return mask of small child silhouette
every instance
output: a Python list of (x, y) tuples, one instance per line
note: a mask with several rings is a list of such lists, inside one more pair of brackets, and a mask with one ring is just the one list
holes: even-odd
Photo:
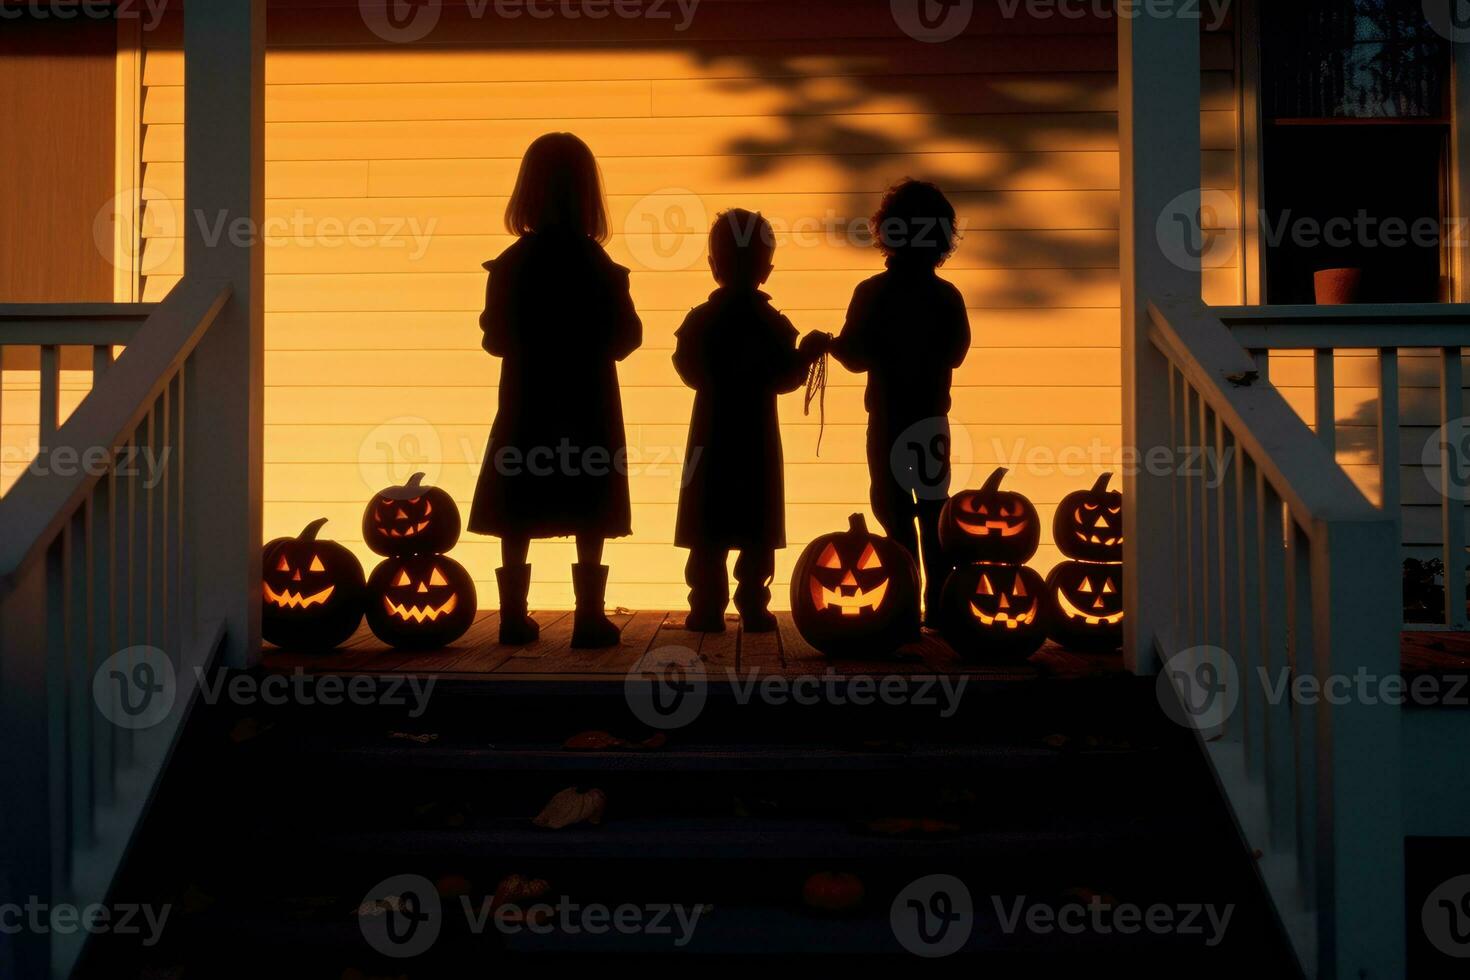
[(864, 403), (869, 413), (867, 448), (873, 512), (888, 534), (921, 558), (925, 575), (925, 622), (933, 626), (942, 589), (950, 570), (938, 541), (939, 515), (949, 491), (949, 414), (952, 371), (962, 365), (972, 337), (963, 295), (936, 273), (956, 245), (956, 218), (953, 206), (935, 184), (907, 179), (891, 187), (870, 223), (876, 245), (887, 258), (887, 270), (861, 283), (854, 293), (844, 327), (829, 350), (849, 371), (869, 373)]
[(631, 298), (628, 269), (614, 263), (601, 246), (608, 239), (608, 220), (597, 162), (585, 143), (570, 133), (549, 133), (535, 140), (526, 152), (506, 212), (506, 226), (518, 239), (489, 263), (485, 307), (480, 319), (483, 349), (501, 359), (497, 410), (468, 522), (470, 532), (500, 536), (503, 564), (496, 572), (500, 595), (500, 641), (521, 646), (537, 640), (540, 626), (528, 615), (529, 547), (531, 539), (575, 535), (577, 562), (571, 567), (576, 604), (571, 644), (576, 649), (615, 646), (621, 637), (619, 627), (605, 615), (605, 592), (609, 569), (602, 562), (605, 539), (631, 534), (631, 510), (624, 429), (617, 365), (641, 344), (642, 327)]
[(770, 297), (759, 289), (772, 272), (775, 241), (772, 227), (761, 215), (735, 208), (718, 216), (709, 234), (709, 263), (718, 287), (704, 304), (691, 311), (679, 329), (673, 363), (684, 382), (696, 391), (678, 511), (675, 544), (691, 550), (686, 568), (690, 610), (686, 629), (721, 633), (729, 594), (726, 567), (729, 551), (738, 549), (735, 602), (747, 632), (770, 632), (777, 622), (768, 609), (775, 550), (785, 546), (783, 465), (776, 396), (799, 388), (825, 337), (810, 334), (798, 350), (794, 325), (770, 305)]

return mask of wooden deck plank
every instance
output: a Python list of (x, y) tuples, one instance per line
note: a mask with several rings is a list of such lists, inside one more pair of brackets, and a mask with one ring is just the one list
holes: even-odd
[[(733, 616), (724, 634), (704, 634), (684, 631), (682, 613), (620, 610), (610, 616), (623, 630), (619, 646), (590, 652), (570, 648), (573, 615), (567, 611), (536, 612), (543, 633), (537, 643), (517, 648), (498, 644), (499, 612), (482, 612), (465, 636), (445, 649), (418, 652), (395, 650), (375, 638), (364, 626), (340, 649), (318, 654), (287, 651), (267, 645), (263, 650), (265, 668), (279, 673), (301, 669), (313, 673), (433, 672), (466, 676), (478, 675), (564, 677), (571, 681), (616, 678), (636, 669), (653, 669), (677, 656), (676, 648), (696, 655), (712, 675), (731, 672), (799, 676), (835, 672), (842, 675), (959, 674), (1000, 679), (1071, 678), (1122, 671), (1119, 655), (1074, 654), (1050, 642), (1025, 664), (989, 663), (961, 659), (938, 634), (928, 633), (890, 659), (834, 659), (825, 657), (800, 638), (788, 613), (778, 614), (778, 633), (745, 634)], [(1470, 665), (1470, 634), (1433, 633), (1404, 634), (1405, 669), (1467, 669)]]
[[(574, 649), (571, 645), (571, 628), (565, 631), (564, 639), (538, 657), (524, 657), (518, 654), (503, 664), (501, 670), (508, 673), (561, 674), (596, 673), (607, 672), (599, 665), (622, 651), (622, 646), (603, 649)], [(626, 628), (633, 618), (633, 613), (609, 613), (608, 618), (622, 629)], [(569, 615), (568, 622), (574, 618)]]
[(827, 658), (808, 643), (798, 632), (789, 612), (777, 613), (779, 638), (783, 669), (786, 674), (820, 674), (824, 672), (828, 664)]
[(506, 666), (513, 660), (521, 659), (522, 663), (540, 658), (546, 650), (569, 646), (572, 626), (572, 612), (563, 610), (551, 611), (533, 611), (531, 615), (541, 627), (538, 639), (530, 644), (519, 646), (504, 646), (499, 644), (497, 639), (492, 639), (484, 649), (452, 669), (456, 671), (473, 673), (516, 672), (513, 668)]
[(670, 612), (664, 618), (660, 628), (652, 638), (646, 651), (639, 661), (637, 670), (655, 673), (670, 663), (679, 661), (691, 654), (697, 657), (702, 634), (683, 629), (684, 615)]
[(738, 666), (738, 653), (742, 629), (738, 616), (726, 616), (726, 631), (722, 633), (706, 633), (700, 635), (698, 652), (707, 672), (725, 674), (736, 670)]
[(418, 671), (463, 670), (462, 663), (478, 663), (484, 653), (495, 644), (495, 638), (500, 632), (500, 613), (482, 613), (462, 636), (451, 644), (439, 649), (426, 649), (401, 660), (391, 669)]
[(742, 630), (738, 654), (738, 668), (742, 675), (752, 672), (763, 675), (783, 673), (784, 669), (781, 656), (779, 631), (764, 633), (749, 633)]
[(625, 674), (641, 667), (644, 659), (657, 641), (666, 624), (673, 614), (666, 612), (656, 612), (649, 611), (635, 613), (631, 622), (623, 630), (622, 641), (616, 658), (619, 663), (626, 664), (616, 672)]

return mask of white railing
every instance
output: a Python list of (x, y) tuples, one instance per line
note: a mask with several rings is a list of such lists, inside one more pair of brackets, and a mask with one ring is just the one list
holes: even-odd
[[(158, 304), (8, 304), (0, 307), (0, 370), (29, 371), (33, 364), (38, 376), (38, 407), (34, 417), (21, 420), (21, 425), (37, 427), (39, 444), (46, 444), (54, 437), (59, 424), (64, 353), (83, 356), (66, 358), (68, 368), (78, 360), (90, 369), (94, 385), (112, 365), (115, 348), (127, 345)], [(15, 425), (17, 420), (0, 417), (0, 421)]]
[(1186, 710), (1199, 720), (1203, 744), (1245, 840), (1259, 855), (1259, 869), (1308, 977), (1397, 979), (1404, 976), (1402, 820), (1400, 814), (1398, 709), (1363, 698), (1310, 697), (1311, 685), (1338, 685), (1336, 678), (1389, 677), (1399, 672), (1400, 593), (1396, 523), (1366, 500), (1324, 444), (1259, 373), (1257, 364), (1215, 313), (1194, 299), (1161, 299), (1149, 307), (1148, 339), (1167, 361), (1169, 404), (1140, 408), (1169, 414), (1175, 446), (1230, 461), (1221, 481), (1212, 468), (1176, 468), (1170, 528), (1176, 579), (1172, 633), (1155, 638), (1167, 672), (1209, 667), (1177, 686)]
[[(1337, 351), (1369, 351), (1376, 354), (1374, 418), (1381, 505), (1403, 542), (1403, 466), (1421, 464), (1421, 458), (1402, 458), (1401, 426), (1425, 419), (1407, 419), (1401, 409), (1400, 352), (1436, 360), (1439, 401), (1433, 420), (1439, 442), (1436, 464), (1424, 470), (1437, 485), (1434, 503), (1440, 508), (1439, 541), (1443, 564), (1444, 608), (1443, 628), (1462, 630), (1468, 628), (1466, 602), (1466, 486), (1464, 481), (1466, 425), (1464, 416), (1462, 354), (1470, 345), (1470, 306), (1457, 304), (1414, 304), (1305, 307), (1250, 307), (1213, 309), (1241, 346), (1251, 351), (1262, 379), (1269, 378), (1272, 351), (1312, 352), (1316, 436), (1330, 452), (1337, 447)], [(1434, 624), (1406, 623), (1414, 629), (1433, 628)]]
[[(4, 724), (6, 802), (0, 810), (0, 901), (83, 907), (104, 900), (198, 686), (194, 667), (206, 668), (222, 641), (220, 627), (195, 621), (191, 568), (205, 539), (184, 520), (184, 510), (194, 504), (188, 443), (200, 405), (216, 394), (194, 384), (191, 354), (231, 295), (226, 283), (185, 281), (155, 309), (105, 307), (94, 322), (75, 306), (58, 307), (54, 323), (42, 307), (0, 307), (0, 342), (43, 345), (40, 453), (56, 465), (27, 468), (0, 504), (0, 719)], [(159, 722), (136, 730), (103, 712), (92, 685), (100, 665), (115, 654), (141, 645), (162, 650), (176, 679), (172, 710)], [(0, 962), (16, 977), (66, 976), (80, 951), (79, 935), (24, 933), (0, 936)], [(60, 427), (53, 418), (58, 347), (74, 343), (94, 347), (99, 369), (92, 390)], [(127, 347), (116, 363), (106, 364), (100, 351), (121, 342)]]

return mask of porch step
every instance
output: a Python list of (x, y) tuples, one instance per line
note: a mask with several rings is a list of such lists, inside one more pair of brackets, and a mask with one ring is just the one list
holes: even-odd
[[(417, 714), (400, 707), (208, 708), (189, 757), (172, 770), (120, 891), (183, 908), (164, 944), (153, 949), (121, 948), (115, 937), (94, 950), (108, 980), (131, 975), (120, 964), (152, 969), (182, 965), (213, 978), (258, 977), (280, 949), (291, 949), (296, 975), (339, 979), (348, 965), (376, 975), (437, 977), (516, 964), (520, 957), (688, 956), (789, 955), (809, 951), (913, 960), (890, 923), (890, 906), (913, 881), (939, 873), (963, 880), (974, 900), (973, 927), (962, 954), (974, 965), (998, 970), (1139, 965), (1209, 977), (1219, 965), (1287, 963), (1252, 875), (1189, 734), (1164, 720), (1147, 681), (1115, 675), (1061, 683), (981, 680), (949, 718), (903, 706), (744, 704), (713, 696), (702, 715), (656, 750), (580, 752), (563, 748), (566, 737), (596, 727), (633, 739), (653, 734), (631, 714), (621, 683), (516, 694), (510, 685), (455, 687)], [(478, 933), (449, 924), (429, 955), (406, 961), (384, 960), (364, 940), (355, 909), (383, 881), (400, 874), (469, 881), (472, 902), (480, 902), (512, 873), (549, 881), (553, 899), (612, 907), (628, 903), (713, 907), (687, 948), (650, 935)], [(1217, 903), (1237, 908), (1224, 948), (1179, 936), (1046, 935), (1004, 927), (994, 902), (1039, 901), (1054, 907), (1094, 893), (1131, 904)], [(570, 786), (605, 790), (609, 804), (602, 824), (548, 831), (530, 821), (553, 794)], [(857, 874), (868, 895), (848, 917), (820, 914), (802, 904), (802, 882), (819, 870)], [(892, 818), (929, 820), (928, 825), (894, 825)]]
[[(348, 735), (316, 735), (290, 739), (295, 764), (330, 759), (334, 767), (380, 773), (402, 768), (417, 771), (617, 773), (680, 772), (934, 772), (1011, 770), (1033, 773), (1075, 765), (1080, 751), (1091, 764), (1135, 760), (1137, 750), (1130, 748), (1068, 750), (1064, 738), (1054, 747), (1035, 742), (939, 743), (894, 743), (882, 740), (848, 746), (817, 745), (787, 742), (747, 744), (677, 739), (664, 748), (614, 751), (570, 751), (554, 740), (459, 740), (439, 739), (420, 745), (385, 732), (373, 741)], [(262, 745), (261, 752), (277, 751)]]

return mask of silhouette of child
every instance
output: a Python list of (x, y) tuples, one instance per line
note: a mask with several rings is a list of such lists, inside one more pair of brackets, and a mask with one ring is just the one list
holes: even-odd
[(933, 626), (943, 585), (951, 569), (938, 542), (939, 513), (949, 493), (949, 419), (952, 372), (962, 364), (972, 339), (964, 299), (959, 290), (936, 274), (956, 245), (955, 208), (933, 183), (905, 179), (888, 191), (870, 224), (876, 245), (887, 258), (887, 270), (861, 283), (854, 293), (843, 330), (830, 346), (830, 353), (850, 371), (868, 373), (865, 402), (869, 415), (867, 450), (873, 511), (888, 535), (907, 547), (925, 569), (925, 622)]
[(738, 549), (735, 602), (747, 632), (770, 632), (777, 622), (768, 609), (775, 550), (785, 546), (783, 464), (776, 396), (800, 387), (825, 338), (810, 334), (798, 350), (794, 325), (770, 305), (770, 297), (759, 289), (773, 271), (774, 230), (762, 216), (737, 208), (718, 215), (709, 234), (709, 264), (718, 286), (707, 302), (691, 311), (678, 331), (674, 364), (683, 381), (696, 391), (677, 517), (675, 544), (691, 550), (686, 567), (690, 612), (685, 628), (705, 632), (722, 632), (729, 595), (726, 567), (729, 551)]
[(506, 213), (507, 229), (520, 237), (497, 258), (483, 265), (490, 272), (481, 322), (484, 350), (502, 359), (498, 407), (468, 522), (471, 532), (501, 536), (503, 565), (497, 572), (501, 604), (500, 642), (521, 645), (535, 641), (540, 629), (526, 611), (531, 569), (527, 562), (530, 539), (575, 535), (578, 561), (571, 569), (576, 601), (572, 647), (606, 647), (619, 643), (620, 629), (603, 614), (608, 567), (601, 565), (604, 539), (632, 533), (624, 429), (616, 364), (641, 345), (642, 328), (629, 293), (629, 270), (614, 263), (601, 248), (609, 233), (598, 165), (586, 144), (568, 132), (539, 137), (526, 152)]

